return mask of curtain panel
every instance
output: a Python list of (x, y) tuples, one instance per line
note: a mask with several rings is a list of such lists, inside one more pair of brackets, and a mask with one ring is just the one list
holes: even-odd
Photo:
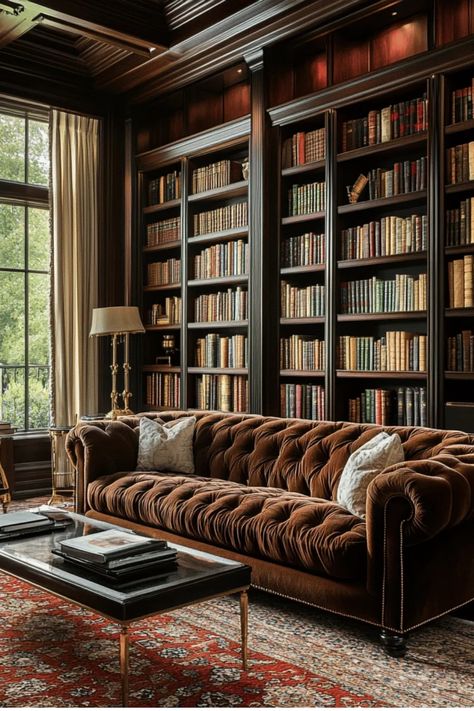
[(52, 423), (57, 426), (73, 425), (78, 416), (96, 412), (98, 404), (98, 358), (97, 339), (89, 338), (92, 309), (98, 305), (98, 229), (99, 121), (93, 118), (52, 110), (51, 115), (51, 217), (52, 221), (51, 316), (52, 330), (51, 347)]

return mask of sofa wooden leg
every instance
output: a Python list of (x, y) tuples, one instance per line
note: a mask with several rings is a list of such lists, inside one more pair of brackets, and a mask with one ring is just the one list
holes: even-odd
[(407, 635), (397, 634), (384, 629), (383, 628), (380, 634), (380, 639), (387, 653), (388, 654), (393, 657), (402, 657), (406, 654)]

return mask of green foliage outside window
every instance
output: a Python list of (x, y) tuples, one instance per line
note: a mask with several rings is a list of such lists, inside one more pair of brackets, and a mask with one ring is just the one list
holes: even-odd
[[(49, 426), (49, 270), (50, 250), (49, 213), (47, 209), (2, 203), (0, 182), (0, 419), (9, 421), (19, 429), (45, 428)], [(48, 124), (19, 117), (0, 114), (0, 180), (26, 182), (47, 185), (49, 170)]]

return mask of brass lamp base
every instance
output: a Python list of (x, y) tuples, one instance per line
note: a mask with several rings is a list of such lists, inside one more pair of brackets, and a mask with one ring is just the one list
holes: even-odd
[(115, 408), (111, 410), (105, 415), (105, 419), (116, 419), (120, 416), (131, 416), (135, 414), (130, 408), (117, 409)]

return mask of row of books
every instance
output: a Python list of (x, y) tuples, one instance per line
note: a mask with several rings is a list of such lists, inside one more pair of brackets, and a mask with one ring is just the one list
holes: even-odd
[(470, 197), (465, 200), (460, 201), (459, 207), (446, 210), (446, 246), (458, 246), (474, 244), (474, 197)]
[(197, 193), (229, 185), (231, 183), (236, 182), (242, 179), (242, 165), (238, 162), (225, 159), (211, 164), (194, 169), (192, 175), (192, 193)]
[(313, 338), (315, 337), (292, 334), (289, 338), (280, 338), (280, 365), (281, 369), (317, 371), (325, 369), (325, 356), (326, 352), (325, 341)]
[(448, 302), (450, 308), (472, 308), (474, 305), (474, 287), (473, 276), (474, 254), (467, 254), (462, 258), (454, 260), (448, 262)]
[(363, 259), (376, 257), (419, 252), (427, 249), (428, 219), (426, 215), (413, 214), (406, 217), (392, 215), (357, 226), (343, 229), (341, 233), (341, 259)]
[(281, 281), (281, 318), (307, 318), (324, 316), (325, 312), (325, 289), (324, 285), (309, 285), (305, 287), (299, 287), (293, 286), (285, 281)]
[(323, 386), (311, 384), (299, 383), (282, 383), (280, 386), (281, 416), (291, 418), (301, 418), (317, 420), (325, 420), (325, 391)]
[(224, 336), (214, 333), (209, 333), (203, 338), (196, 339), (195, 354), (196, 367), (240, 368), (248, 368), (248, 341), (247, 336), (240, 334), (235, 334), (231, 336)]
[(378, 388), (372, 389), (365, 389), (359, 397), (349, 399), (348, 406), (349, 421), (383, 425), (414, 426), (426, 426), (427, 418), (426, 387), (416, 387), (404, 386), (394, 390)]
[(193, 217), (193, 234), (196, 236), (229, 229), (248, 226), (248, 215), (247, 202), (240, 202), (196, 214)]
[(337, 367), (342, 370), (361, 371), (426, 371), (426, 335), (402, 331), (387, 331), (385, 335), (378, 339), (372, 336), (339, 336), (337, 346)]
[(282, 267), (291, 267), (323, 264), (325, 260), (325, 237), (324, 233), (320, 234), (311, 232), (287, 238), (282, 241), (281, 256), (281, 263)]
[(209, 294), (201, 294), (195, 299), (194, 308), (194, 317), (196, 322), (221, 321), (235, 321), (246, 320), (248, 317), (248, 296), (247, 289), (240, 287), (236, 288)]
[(342, 152), (369, 145), (373, 145), (401, 137), (415, 134), (427, 130), (428, 126), (428, 101), (425, 93), (422, 97), (392, 104), (379, 110), (372, 110), (364, 117), (343, 122), (342, 127)]
[(427, 304), (426, 296), (427, 290), (427, 275), (423, 273), (416, 277), (405, 274), (396, 274), (395, 279), (385, 280), (375, 277), (347, 282), (341, 282), (341, 312), (345, 314), (358, 314), (426, 310)]
[(154, 262), (147, 265), (148, 286), (159, 286), (179, 283), (181, 278), (181, 259), (171, 258), (163, 262)]
[(467, 182), (474, 179), (474, 141), (470, 141), (469, 143), (461, 144), (447, 149), (446, 166), (447, 180), (448, 184), (454, 184)]
[(212, 375), (204, 374), (196, 378), (196, 408), (203, 409), (219, 410), (231, 412), (245, 412), (248, 408), (248, 382), (246, 376), (228, 375)]
[(181, 324), (181, 318), (182, 302), (181, 297), (175, 296), (166, 297), (164, 303), (152, 304), (147, 313), (147, 323), (150, 325), (166, 325)]
[(283, 168), (287, 168), (325, 159), (326, 147), (326, 132), (325, 127), (308, 131), (300, 131), (294, 134), (283, 142), (282, 151), (282, 164)]
[(470, 84), (472, 85), (460, 89), (456, 89), (451, 92), (451, 122), (454, 123), (470, 120), (474, 118), (473, 98), (474, 92), (474, 76)]
[(181, 218), (178, 216), (146, 225), (146, 246), (150, 247), (168, 243), (169, 242), (179, 241), (181, 238)]
[(181, 172), (176, 170), (149, 181), (148, 187), (148, 205), (162, 204), (168, 201), (178, 199), (181, 197)]
[(447, 369), (452, 371), (467, 372), (474, 372), (474, 336), (473, 331), (469, 329), (461, 332), (453, 336), (448, 337)]
[(146, 375), (146, 405), (153, 407), (159, 406), (166, 407), (171, 409), (180, 407), (180, 390), (181, 386), (179, 373), (154, 373)]
[(203, 250), (193, 258), (194, 278), (199, 279), (242, 275), (248, 273), (248, 266), (249, 252), (248, 245), (243, 239), (215, 244)]
[(304, 184), (294, 184), (288, 191), (288, 216), (294, 216), (321, 212), (326, 209), (326, 182), (313, 182)]
[(424, 156), (414, 160), (406, 160), (402, 162), (396, 162), (392, 168), (376, 168), (371, 170), (367, 176), (368, 180), (369, 200), (376, 199), (385, 198), (417, 191), (421, 191), (426, 189), (427, 179), (427, 160)]

